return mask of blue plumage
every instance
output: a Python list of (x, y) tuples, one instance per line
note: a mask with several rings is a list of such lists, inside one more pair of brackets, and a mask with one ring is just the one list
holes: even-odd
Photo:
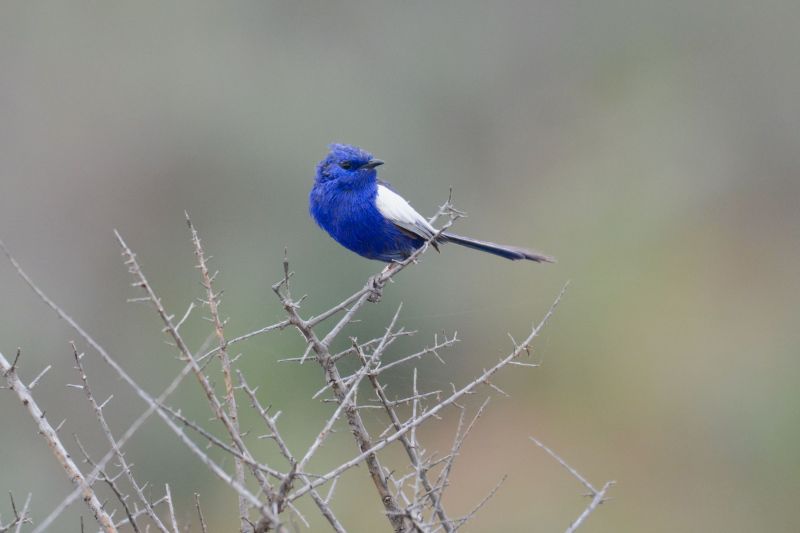
[[(332, 144), (330, 153), (317, 165), (315, 182), (309, 197), (309, 210), (312, 217), (333, 239), (346, 248), (367, 258), (387, 262), (404, 260), (436, 233), (434, 228), (401, 197), (377, 177), (376, 167), (384, 163), (358, 147), (341, 144)], [(511, 259), (525, 259), (540, 262), (544, 261), (551, 262), (551, 258), (520, 248), (481, 241), (443, 232), (434, 244), (451, 242)]]

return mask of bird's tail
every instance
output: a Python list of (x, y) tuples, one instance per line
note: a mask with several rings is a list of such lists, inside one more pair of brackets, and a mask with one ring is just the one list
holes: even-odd
[(538, 262), (554, 263), (555, 259), (551, 257), (519, 247), (503, 245), (461, 236), (450, 233), (443, 233), (438, 240), (440, 242), (450, 242), (481, 251), (493, 254), (511, 260), (528, 260)]

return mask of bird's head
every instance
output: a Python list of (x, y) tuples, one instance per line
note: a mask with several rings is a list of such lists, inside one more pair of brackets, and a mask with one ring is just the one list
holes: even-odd
[(375, 158), (368, 152), (358, 147), (344, 144), (331, 144), (329, 154), (317, 164), (316, 179), (317, 183), (332, 182), (337, 182), (343, 185), (360, 183), (375, 180), (377, 173), (375, 168), (385, 162)]

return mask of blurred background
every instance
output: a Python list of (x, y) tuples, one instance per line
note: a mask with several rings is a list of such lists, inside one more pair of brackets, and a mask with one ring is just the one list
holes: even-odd
[[(401, 324), (420, 333), (396, 347), (393, 358), (431, 341), (435, 332), (459, 332), (462, 343), (446, 353), (448, 364), (423, 364), (424, 387), (449, 389), (492, 363), (542, 317), (564, 283), (572, 280), (566, 298), (535, 346), (541, 368), (508, 370), (496, 382), (513, 397), (495, 396), (465, 447), (446, 498), (453, 514), (469, 511), (506, 472), (507, 483), (471, 524), (469, 531), (562, 531), (587, 503), (579, 483), (527, 439), (532, 434), (552, 447), (594, 483), (617, 479), (610, 501), (589, 518), (585, 531), (799, 531), (796, 503), (800, 497), (800, 327), (800, 103), (800, 4), (791, 1), (729, 2), (680, 0), (673, 2), (255, 2), (1, 3), (0, 14), (0, 236), (37, 281), (154, 394), (160, 391), (180, 368), (151, 309), (125, 301), (134, 295), (111, 230), (121, 230), (170, 310), (180, 314), (201, 291), (182, 211), (189, 210), (220, 273), (230, 336), (277, 321), (282, 315), (269, 286), (280, 277), (284, 246), (293, 264), (296, 294), (309, 294), (302, 312), (315, 313), (355, 291), (381, 266), (345, 251), (314, 226), (306, 211), (316, 163), (332, 141), (359, 144), (387, 162), (380, 172), (422, 213), (432, 214), (453, 187), (455, 204), (470, 214), (456, 226), (465, 235), (535, 248), (558, 257), (557, 265), (518, 264), (452, 246), (425, 256), (420, 265), (406, 271), (348, 333), (364, 339), (378, 335), (402, 300)], [(24, 286), (6, 260), (0, 263), (0, 349), (8, 358), (22, 346), (21, 373), (28, 380), (49, 363), (55, 366), (36, 392), (54, 424), (66, 416), (65, 436), (76, 432), (98, 458), (106, 449), (82, 394), (63, 385), (76, 380), (67, 342), (76, 336)], [(309, 399), (320, 383), (319, 369), (276, 363), (304, 350), (297, 334), (289, 330), (240, 344), (240, 364), (265, 401), (284, 411), (282, 426), (294, 447), (308, 446), (331, 407)], [(171, 482), (181, 517), (193, 520), (192, 492), (199, 491), (214, 532), (236, 528), (236, 500), (154, 418), (134, 438), (128, 452), (139, 477), (159, 488)], [(32, 490), (33, 519), (40, 520), (71, 490), (68, 482), (12, 395), (0, 392), (0, 494), (13, 489), (19, 503)], [(337, 490), (336, 511), (353, 532), (387, 529), (365, 471), (353, 470)], [(116, 394), (108, 410), (119, 433), (145, 408), (91, 351), (89, 371), (100, 397)], [(187, 382), (172, 402), (202, 422), (209, 414), (194, 382)], [(456, 421), (451, 417), (424, 430), (429, 451), (448, 449)], [(353, 442), (342, 432), (327, 447), (318, 469), (354, 455)], [(91, 517), (76, 503), (53, 531), (79, 531), (78, 514)], [(194, 347), (208, 334), (208, 324), (197, 318), (186, 326)], [(410, 370), (392, 378), (397, 393), (410, 387)]]

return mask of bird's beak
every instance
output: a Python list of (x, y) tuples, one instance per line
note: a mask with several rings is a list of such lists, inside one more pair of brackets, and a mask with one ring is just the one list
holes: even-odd
[(379, 159), (372, 159), (361, 167), (362, 168), (368, 169), (372, 169), (379, 166), (384, 164), (384, 161), (383, 161)]

